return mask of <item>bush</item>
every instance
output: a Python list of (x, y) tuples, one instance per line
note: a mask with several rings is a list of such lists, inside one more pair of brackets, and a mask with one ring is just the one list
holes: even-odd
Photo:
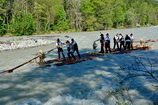
[(31, 15), (30, 14), (26, 14), (21, 16), (16, 16), (16, 17), (12, 19), (10, 26), (10, 30), (9, 30), (12, 34), (17, 36), (24, 35), (31, 35), (34, 31), (35, 33), (35, 24), (33, 19)]

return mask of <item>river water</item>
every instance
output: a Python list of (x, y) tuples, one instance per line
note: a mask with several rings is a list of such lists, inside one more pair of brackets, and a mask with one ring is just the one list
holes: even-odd
[[(148, 43), (153, 46), (153, 49), (149, 51), (135, 51), (129, 54), (118, 55), (110, 54), (109, 55), (100, 57), (94, 60), (79, 63), (71, 65), (67, 65), (58, 67), (53, 65), (52, 63), (50, 67), (40, 67), (35, 63), (33, 62), (19, 68), (12, 73), (8, 74), (0, 74), (0, 105), (114, 105), (120, 103), (126, 103), (136, 105), (141, 105), (139, 104), (147, 105), (158, 104), (158, 92), (152, 85), (158, 84), (153, 80), (151, 78), (147, 79), (144, 77), (137, 78), (129, 81), (122, 86), (118, 86), (116, 82), (118, 71), (120, 66), (124, 66), (128, 61), (133, 60), (135, 56), (140, 57), (147, 57), (156, 61), (158, 52), (158, 43)], [(50, 34), (47, 36), (58, 36), (51, 40), (53, 41), (59, 38), (64, 42), (73, 38), (78, 42), (79, 48), (81, 54), (86, 53), (90, 51), (94, 51), (92, 47), (93, 42), (100, 37), (100, 31), (104, 34), (109, 33), (111, 38), (111, 48), (113, 47), (113, 43), (112, 38), (117, 33), (122, 33), (123, 35), (132, 33), (137, 41), (141, 38), (145, 40), (151, 39), (153, 40), (158, 39), (158, 28), (156, 25), (155, 27), (139, 28), (127, 29), (109, 30), (89, 32), (66, 33), (58, 34)], [(55, 44), (51, 43), (53, 44), (48, 45), (16, 50), (4, 51), (0, 52), (0, 71), (4, 71), (12, 68), (27, 61), (36, 56), (39, 50), (47, 51), (55, 47)], [(50, 53), (46, 56), (46, 60), (57, 58), (57, 51), (55, 50)], [(122, 97), (116, 89), (127, 86), (129, 94), (125, 93), (127, 91), (122, 91), (123, 95)], [(99, 42), (97, 42), (98, 46), (97, 50), (99, 51)], [(154, 69), (157, 70), (158, 66), (154, 66)], [(66, 48), (64, 52), (66, 55)], [(70, 36), (68, 38), (64, 36)]]

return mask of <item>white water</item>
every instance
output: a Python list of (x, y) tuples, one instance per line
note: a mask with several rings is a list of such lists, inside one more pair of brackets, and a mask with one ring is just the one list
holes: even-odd
[[(158, 92), (152, 85), (158, 84), (150, 78), (146, 78), (142, 77), (136, 78), (129, 80), (123, 85), (118, 85), (119, 78), (117, 78), (118, 71), (120, 66), (126, 66), (131, 60), (133, 63), (134, 56), (141, 57), (147, 57), (153, 60), (153, 61), (157, 59), (158, 50), (158, 43), (149, 43), (153, 45), (153, 50), (149, 51), (135, 51), (129, 54), (116, 55), (112, 54), (105, 56), (100, 57), (94, 60), (79, 63), (71, 65), (67, 65), (59, 67), (57, 67), (52, 64), (51, 67), (40, 67), (34, 63), (28, 64), (14, 71), (13, 73), (0, 75), (0, 105), (115, 105), (119, 102), (120, 103), (125, 103), (135, 105), (153, 105), (155, 101), (158, 105)], [(0, 70), (3, 71), (14, 67), (34, 57), (40, 48), (45, 51), (52, 49), (56, 45), (49, 45), (47, 46), (41, 46), (32, 48), (17, 50), (0, 52)], [(93, 41), (99, 38), (99, 32), (79, 32), (81, 33), (58, 34), (63, 41), (70, 39), (63, 36), (67, 35), (73, 37), (78, 43), (81, 54), (89, 51), (93, 51), (92, 47)], [(126, 29), (116, 30), (100, 31), (105, 34), (108, 32), (110, 34), (111, 38), (117, 33), (122, 33), (123, 35), (133, 33), (136, 40), (143, 38), (144, 40), (153, 39), (158, 39), (158, 27), (150, 27), (148, 28), (144, 28)], [(54, 51), (48, 54), (46, 60), (52, 59), (57, 57), (57, 53), (58, 52)], [(129, 90), (123, 90), (119, 91), (119, 89), (127, 86)], [(154, 68), (154, 70), (158, 70), (157, 64)], [(111, 47), (113, 47), (112, 39), (111, 40)], [(98, 50), (100, 48), (98, 45)]]

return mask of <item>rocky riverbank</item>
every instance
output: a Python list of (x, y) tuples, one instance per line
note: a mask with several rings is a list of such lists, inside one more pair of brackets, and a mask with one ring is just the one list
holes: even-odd
[(53, 36), (51, 37), (28, 37), (24, 36), (26, 37), (13, 37), (3, 38), (3, 41), (1, 38), (0, 43), (0, 51), (13, 50), (18, 49), (22, 49), (32, 47), (46, 45), (48, 45), (55, 42), (55, 40)]

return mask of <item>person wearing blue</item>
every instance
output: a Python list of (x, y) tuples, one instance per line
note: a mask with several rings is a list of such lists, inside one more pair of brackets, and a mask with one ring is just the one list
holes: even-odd
[(62, 53), (63, 58), (65, 61), (65, 56), (63, 52), (62, 45), (63, 47), (63, 44), (58, 37), (56, 44), (56, 46), (58, 50), (58, 57), (60, 60), (61, 56), (60, 58), (60, 53)]
[(67, 39), (66, 44), (66, 45), (68, 53), (67, 54), (70, 61), (71, 61), (72, 57), (75, 61), (76, 59), (73, 53), (73, 49), (71, 44)]
[(110, 38), (108, 33), (107, 32), (105, 39), (105, 49), (107, 54), (109, 50), (109, 53), (111, 53), (110, 42)]
[(81, 58), (78, 48), (78, 45), (76, 41), (72, 38), (71, 40), (71, 44), (73, 49), (73, 53), (76, 51), (78, 55), (79, 58)]

